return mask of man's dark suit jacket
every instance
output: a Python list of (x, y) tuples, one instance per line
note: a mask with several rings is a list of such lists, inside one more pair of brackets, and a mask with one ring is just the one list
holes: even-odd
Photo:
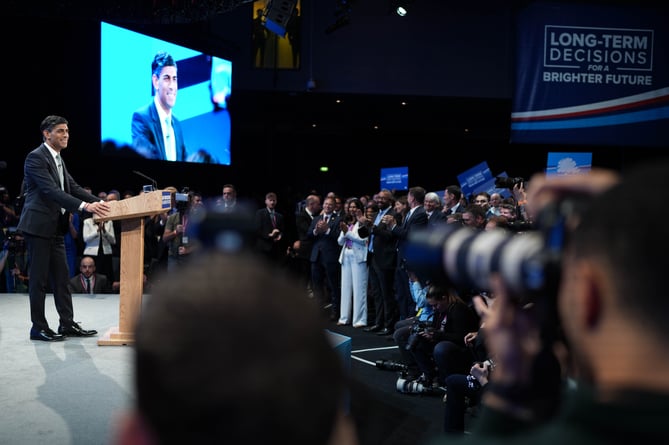
[(311, 225), (313, 219), (305, 209), (301, 209), (296, 218), (296, 227), (297, 237), (300, 242), (300, 248), (297, 252), (297, 257), (303, 259), (309, 260), (314, 240), (313, 237), (309, 237), (309, 228)]
[[(359, 228), (359, 234), (361, 237), (372, 236), (373, 261), (380, 267), (386, 269), (395, 268), (397, 264), (397, 242), (387, 225), (380, 222), (377, 226), (370, 227), (366, 226)], [(391, 207), (385, 214), (396, 218), (396, 214)]]
[(283, 215), (274, 210), (275, 220), (275, 224), (273, 224), (270, 215), (269, 211), (266, 207), (257, 210), (255, 216), (256, 238), (256, 247), (260, 252), (269, 253), (273, 251), (277, 254), (280, 246), (283, 246), (283, 241), (275, 242), (269, 235), (275, 227), (283, 234), (285, 227)]
[(438, 225), (444, 223), (444, 225), (447, 221), (447, 215), (439, 209), (439, 210), (432, 211), (434, 212), (428, 218), (428, 225), (431, 226)]
[[(69, 212), (77, 212), (81, 201), (90, 202), (100, 201), (97, 197), (89, 193), (77, 183), (69, 174), (63, 160), (64, 190), (60, 189), (60, 180), (56, 164), (49, 150), (46, 145), (42, 144), (27, 155), (25, 163), (26, 179), (24, 185), (25, 201), (17, 229), (27, 234), (47, 238), (57, 235), (64, 235), (68, 228)], [(61, 214), (61, 208), (67, 209), (65, 214)], [(29, 169), (30, 174), (26, 174)]]
[[(153, 101), (151, 103), (139, 109), (133, 113), (131, 130), (132, 134), (132, 146), (136, 152), (146, 158), (153, 159), (166, 160), (166, 154), (159, 114)], [(172, 124), (175, 136), (177, 161), (185, 161), (187, 157), (185, 142), (181, 125), (179, 120), (172, 114)]]
[[(112, 287), (109, 282), (106, 276), (102, 274), (95, 273), (94, 275), (95, 277), (93, 287), (93, 293), (97, 294), (110, 293), (112, 292)], [(80, 273), (71, 278), (69, 283), (70, 291), (73, 293), (87, 293), (84, 285), (85, 281), (82, 282), (82, 274)]]
[(337, 242), (339, 231), (339, 223), (340, 219), (333, 214), (328, 223), (330, 229), (329, 234), (324, 233), (316, 235), (312, 234), (318, 221), (324, 218), (323, 214), (314, 218), (309, 228), (308, 235), (314, 241), (311, 252), (310, 259), (312, 263), (320, 260), (324, 263), (338, 263), (339, 255), (341, 251), (341, 247)]
[(397, 246), (399, 257), (400, 262), (403, 257), (403, 253), (408, 242), (408, 236), (411, 231), (425, 229), (428, 224), (428, 220), (427, 213), (422, 205), (415, 208), (412, 214), (408, 213), (401, 225), (397, 225), (391, 230), (397, 241)]

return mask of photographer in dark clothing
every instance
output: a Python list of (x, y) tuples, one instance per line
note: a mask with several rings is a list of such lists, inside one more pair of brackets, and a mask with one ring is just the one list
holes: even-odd
[(418, 340), (410, 350), (422, 374), (419, 379), (422, 384), (428, 386), (443, 386), (447, 376), (453, 373), (466, 373), (471, 365), (473, 358), (469, 350), (465, 347), (464, 338), (467, 333), (477, 330), (478, 322), (476, 315), (459, 295), (455, 289), (434, 285), (429, 288), (426, 298), (427, 303), (433, 307), (434, 313), (432, 320), (432, 324), (418, 333)]
[[(656, 204), (654, 195), (639, 190), (669, 190), (669, 159), (634, 166), (621, 178), (615, 172), (594, 169), (588, 173), (555, 177), (535, 176), (529, 181), (527, 205), (532, 216), (553, 203), (569, 204), (569, 198), (586, 196), (590, 198), (583, 210), (566, 219), (567, 240), (558, 257), (560, 270), (554, 303), (569, 351), (570, 373), (574, 380), (573, 388), (566, 392), (556, 415), (546, 421), (536, 411), (542, 400), (532, 390), (543, 373), (536, 370), (538, 355), (546, 349), (541, 338), (541, 323), (534, 312), (523, 309), (518, 300), (526, 295), (510, 291), (511, 285), (500, 275), (491, 276), (491, 289), (496, 295), (495, 303), (490, 309), (478, 304), (486, 329), (486, 345), (496, 364), (482, 401), (484, 407), (472, 433), (459, 440), (452, 437), (435, 439), (434, 444), (487, 444), (610, 445), (637, 443), (669, 443), (669, 432), (666, 423), (669, 400), (669, 351), (667, 346), (669, 301), (666, 295), (666, 265), (656, 254), (649, 253), (648, 246), (655, 252), (665, 252), (669, 247), (668, 208)], [(653, 218), (638, 219), (653, 208)], [(541, 295), (533, 301), (544, 303), (548, 295)], [(626, 203), (625, 212), (620, 212), (620, 202)], [(653, 364), (647, 369), (640, 367), (640, 363)]]

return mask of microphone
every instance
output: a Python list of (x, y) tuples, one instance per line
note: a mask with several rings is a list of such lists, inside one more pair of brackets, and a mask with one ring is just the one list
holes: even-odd
[(136, 170), (133, 170), (133, 173), (138, 175), (142, 177), (151, 181), (152, 187), (153, 185), (154, 190), (158, 190), (157, 183), (154, 179)]

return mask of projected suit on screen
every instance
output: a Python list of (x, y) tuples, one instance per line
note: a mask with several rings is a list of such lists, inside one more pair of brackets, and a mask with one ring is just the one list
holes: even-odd
[(158, 52), (155, 56), (152, 63), (152, 84), (155, 92), (153, 101), (133, 113), (131, 130), (132, 136), (132, 146), (136, 152), (146, 158), (173, 161), (186, 161), (186, 149), (180, 121), (171, 113), (176, 101), (178, 84), (176, 63), (171, 55), (165, 52)]

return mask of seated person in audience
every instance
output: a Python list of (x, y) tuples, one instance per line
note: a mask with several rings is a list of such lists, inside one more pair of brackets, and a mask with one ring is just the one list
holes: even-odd
[[(120, 422), (116, 445), (157, 444), (231, 444), (262, 445), (274, 443), (321, 445), (358, 445), (359, 439), (347, 406), (348, 385), (342, 360), (327, 337), (326, 326), (315, 305), (304, 297), (304, 289), (288, 274), (277, 274), (275, 269), (251, 252), (243, 253), (201, 252), (182, 266), (178, 274), (168, 274), (154, 286), (152, 293), (145, 302), (136, 330), (134, 373), (136, 400), (134, 410)], [(267, 283), (272, 283), (272, 290), (268, 293)]]
[(85, 254), (80, 261), (80, 273), (71, 278), (69, 284), (70, 288), (70, 292), (75, 293), (100, 294), (113, 292), (113, 286), (105, 275), (96, 273), (96, 267), (94, 257)]

